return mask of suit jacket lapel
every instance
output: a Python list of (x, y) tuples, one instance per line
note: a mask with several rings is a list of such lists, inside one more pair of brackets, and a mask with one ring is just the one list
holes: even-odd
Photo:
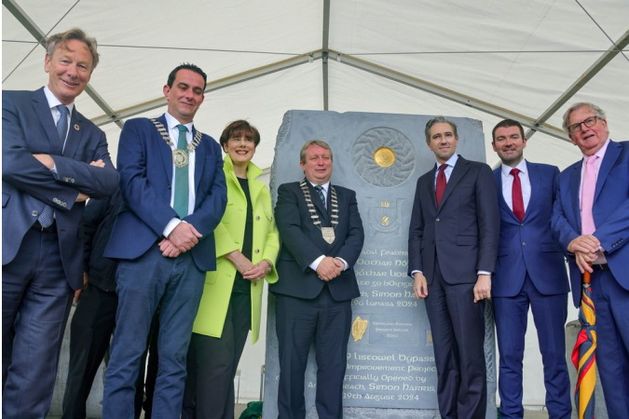
[(620, 153), (620, 149), (615, 142), (610, 141), (602, 161), (599, 171), (595, 190), (594, 203), (596, 203), (596, 201), (601, 192), (602, 188), (608, 177), (608, 175), (617, 159)]
[(72, 112), (72, 115), (70, 119), (70, 124), (67, 137), (63, 151), (63, 156), (73, 157), (78, 149), (81, 139), (81, 130), (84, 119), (81, 114), (77, 111), (75, 106)]
[[(170, 146), (166, 143), (152, 123), (151, 124), (152, 133), (151, 137), (155, 139), (158, 143), (157, 145), (157, 149), (161, 157), (164, 168), (168, 182), (172, 185), (173, 171), (173, 163), (172, 150)], [(164, 126), (169, 133), (169, 128), (166, 120), (165, 115), (161, 115), (158, 119)], [(170, 141), (174, 141), (172, 137)]]
[[(206, 145), (204, 141), (201, 141), (196, 149), (194, 154), (195, 160), (195, 177), (194, 175), (195, 183), (195, 187), (196, 195), (199, 196), (199, 188), (201, 183), (200, 181), (202, 176), (206, 159), (201, 157), (206, 155), (206, 149), (204, 148)], [(193, 139), (196, 134), (196, 129), (193, 125), (192, 133)]]
[(43, 90), (42, 88), (34, 92), (33, 97), (33, 106), (47, 138), (52, 151), (60, 154), (61, 150), (61, 144), (57, 132), (50, 108)]
[[(464, 176), (469, 169), (468, 161), (463, 158), (460, 155), (454, 167), (449, 179), (447, 182), (445, 192), (440, 206), (438, 209), (438, 213), (446, 202), (456, 186)], [(433, 192), (433, 201), (435, 200)], [(433, 186), (433, 191), (435, 187)]]
[(506, 201), (502, 192), (502, 167), (500, 167), (494, 171), (494, 175), (496, 183), (497, 190), (499, 197), (499, 203), (502, 212), (509, 213), (515, 218), (513, 214)]
[(581, 230), (580, 201), (579, 197), (581, 177), (582, 160), (577, 163), (571, 168), (572, 172), (570, 176), (570, 185), (569, 189), (571, 196), (573, 214), (579, 233)]
[(526, 164), (530, 185), (530, 193), (529, 202), (525, 209), (525, 214), (524, 221), (528, 218), (530, 212), (534, 212), (536, 208), (540, 208), (535, 202), (538, 195), (536, 191), (535, 185), (537, 185), (541, 182), (540, 175), (538, 168), (535, 163), (531, 163), (526, 160)]

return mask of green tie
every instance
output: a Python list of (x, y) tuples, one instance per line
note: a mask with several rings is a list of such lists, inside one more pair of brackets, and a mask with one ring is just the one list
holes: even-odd
[[(181, 219), (182, 219), (188, 215), (189, 186), (188, 173), (188, 161), (186, 164), (181, 167), (175, 166), (175, 186), (174, 209)], [(187, 127), (183, 125), (177, 125), (179, 132), (177, 147), (178, 150), (183, 150), (187, 154), (187, 143), (186, 139)]]

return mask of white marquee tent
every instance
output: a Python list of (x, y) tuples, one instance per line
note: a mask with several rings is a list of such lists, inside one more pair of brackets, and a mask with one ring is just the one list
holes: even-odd
[[(561, 169), (580, 157), (561, 129), (561, 114), (574, 101), (593, 101), (606, 110), (612, 137), (629, 139), (629, 0), (432, 0), (231, 0), (227, 1), (207, 0), (3, 0), (2, 29), (2, 67), (3, 89), (35, 89), (48, 81), (43, 69), (44, 49), (38, 44), (46, 35), (79, 26), (98, 40), (101, 62), (93, 74), (87, 93), (80, 96), (76, 107), (106, 132), (114, 155), (122, 123), (130, 117), (158, 115), (165, 110), (162, 87), (171, 68), (187, 60), (201, 66), (208, 74), (206, 98), (195, 119), (196, 127), (216, 137), (230, 120), (246, 118), (259, 128), (263, 137), (254, 161), (267, 169), (273, 160), (274, 138), (286, 110), (302, 109), (466, 116), (482, 120), (487, 140), (493, 125), (505, 116), (522, 121), (532, 133), (526, 152), (530, 160), (557, 164)], [(543, 404), (543, 390), (534, 387), (527, 395), (530, 404)], [(498, 160), (486, 141), (487, 161), (493, 166)]]

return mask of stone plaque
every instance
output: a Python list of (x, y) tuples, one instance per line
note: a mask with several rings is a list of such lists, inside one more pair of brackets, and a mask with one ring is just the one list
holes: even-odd
[[(278, 134), (271, 176), (271, 188), (275, 200), (278, 186), (283, 183), (300, 180), (304, 177), (299, 165), (299, 152), (305, 141), (322, 138), (332, 146), (334, 164), (332, 182), (355, 190), (365, 231), (365, 241), (361, 256), (354, 267), (362, 295), (352, 302), (353, 317), (343, 398), (345, 418), (403, 418), (438, 417), (436, 392), (437, 382), (431, 333), (423, 301), (413, 298), (411, 279), (407, 275), (407, 249), (408, 231), (417, 178), (435, 165), (434, 156), (425, 143), (424, 126), (432, 116), (362, 113), (341, 113), (318, 111), (288, 111)], [(269, 304), (263, 417), (277, 418), (277, 390), (279, 375), (274, 299), (271, 294)], [(485, 161), (484, 138), (480, 121), (464, 118), (450, 118), (457, 124), (459, 136), (457, 152), (470, 160)], [(487, 310), (486, 357), (488, 373), (488, 419), (496, 414), (495, 399), (496, 379), (493, 328), (493, 318)], [(316, 363), (311, 352), (306, 376), (306, 406), (308, 418), (317, 418), (314, 400), (316, 385)]]

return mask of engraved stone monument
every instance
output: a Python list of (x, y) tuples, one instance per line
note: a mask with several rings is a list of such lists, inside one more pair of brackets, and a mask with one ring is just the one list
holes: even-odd
[[(299, 152), (305, 141), (323, 138), (333, 149), (333, 168), (332, 183), (355, 189), (365, 232), (365, 244), (355, 268), (362, 296), (352, 301), (353, 321), (347, 357), (348, 362), (344, 385), (344, 418), (439, 418), (436, 394), (437, 381), (430, 329), (423, 302), (413, 297), (411, 280), (407, 273), (407, 251), (408, 229), (417, 178), (434, 166), (436, 159), (425, 143), (424, 126), (431, 116), (365, 113), (342, 113), (318, 111), (290, 111), (285, 114), (277, 139), (271, 175), (271, 189), (275, 200), (278, 186), (283, 183), (300, 180), (304, 177), (299, 165)], [(263, 418), (269, 419), (277, 418), (277, 390), (279, 373), (274, 298), (271, 293), (269, 304)], [(484, 161), (486, 156), (481, 121), (465, 118), (450, 118), (457, 124), (459, 137), (457, 152), (470, 160)], [(492, 310), (486, 305), (486, 354), (488, 389), (488, 418), (496, 418), (495, 392), (496, 378)], [(306, 378), (306, 406), (308, 418), (317, 418), (314, 402), (316, 384), (316, 363), (311, 353)]]

